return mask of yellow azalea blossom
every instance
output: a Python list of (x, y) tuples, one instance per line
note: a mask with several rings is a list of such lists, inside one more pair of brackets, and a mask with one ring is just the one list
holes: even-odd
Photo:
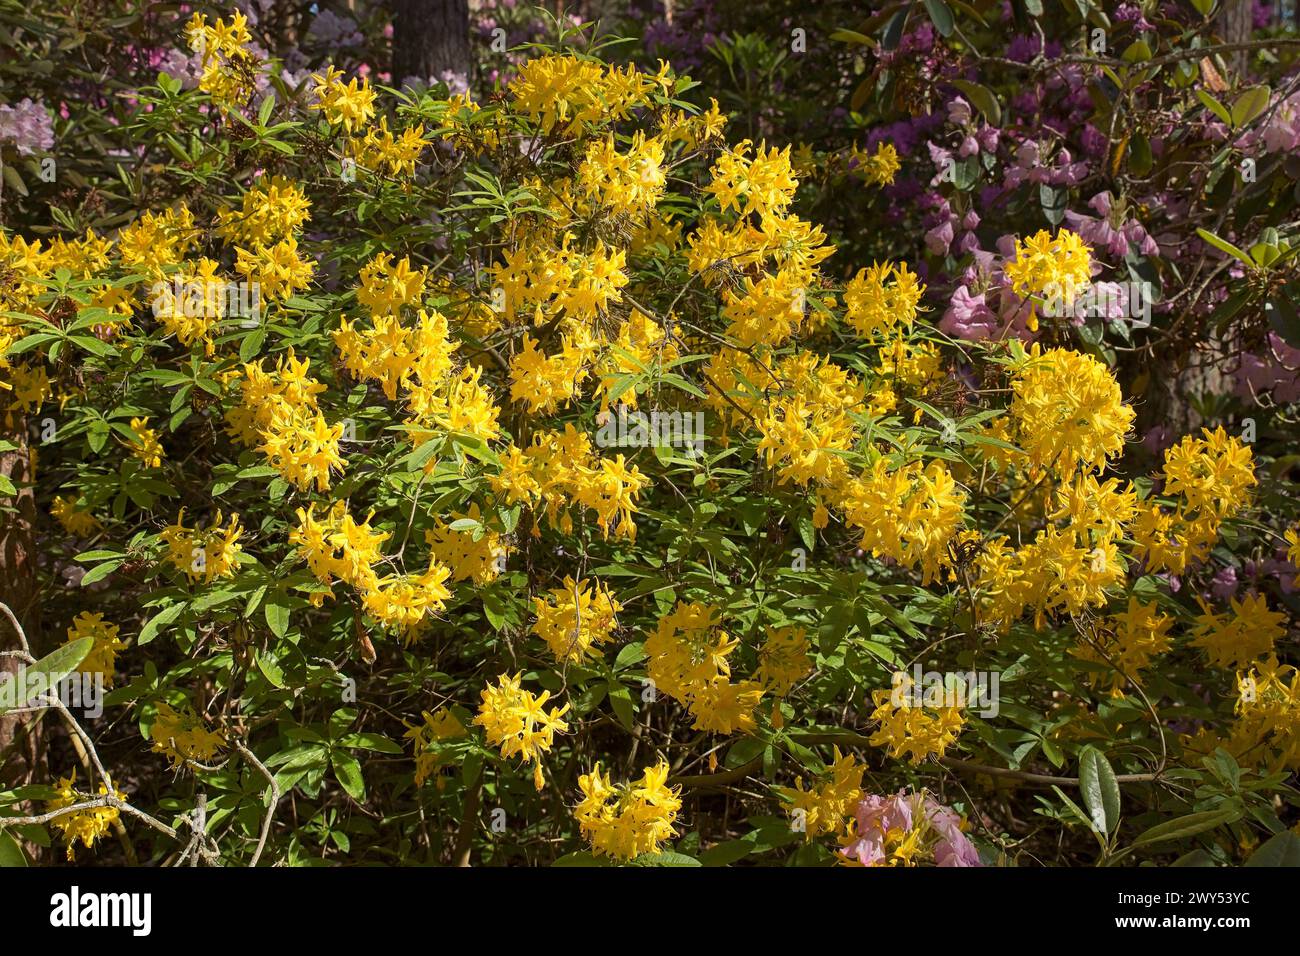
[(579, 776), (579, 787), (584, 797), (572, 811), (582, 834), (589, 842), (595, 855), (626, 861), (645, 854), (657, 852), (664, 843), (676, 835), (674, 824), (681, 807), (679, 788), (666, 786), (669, 765), (662, 760), (654, 766), (645, 768), (639, 781), (614, 786), (597, 762), (590, 773)]

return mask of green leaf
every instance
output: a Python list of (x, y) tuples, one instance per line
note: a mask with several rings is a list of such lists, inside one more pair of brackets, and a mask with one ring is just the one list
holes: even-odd
[(1232, 125), (1237, 128), (1243, 127), (1259, 116), (1268, 106), (1271, 96), (1270, 88), (1266, 85), (1260, 85), (1245, 90), (1234, 102), (1231, 112)]
[(1202, 89), (1197, 89), (1196, 94), (1201, 103), (1223, 122), (1231, 127), (1232, 119), (1229, 110), (1209, 93)]
[(25, 868), (28, 864), (19, 844), (5, 832), (0, 829), (0, 868)]
[(607, 692), (611, 705), (620, 724), (630, 732), (633, 728), (634, 715), (632, 698), (628, 687), (620, 683), (609, 682), (607, 686)]
[(1095, 828), (1104, 833), (1112, 833), (1118, 824), (1120, 813), (1120, 791), (1113, 769), (1103, 754), (1094, 747), (1086, 747), (1080, 757), (1080, 787), (1083, 800)]
[[(52, 690), (81, 664), (94, 646), (94, 638), (88, 636), (69, 642), (26, 668), (29, 681), (38, 674), (45, 687)], [(0, 716), (13, 708), (0, 704)], [(16, 701), (13, 706), (22, 706), (27, 701)]]
[(596, 856), (588, 851), (578, 851), (562, 856), (553, 862), (552, 867), (608, 867), (613, 864), (605, 858)]
[(161, 628), (175, 620), (185, 608), (185, 604), (175, 604), (165, 608), (151, 619), (142, 629), (137, 640), (137, 645), (144, 645), (150, 643), (157, 635)]
[(276, 637), (283, 638), (287, 632), (290, 618), (290, 612), (288, 607), (272, 599), (266, 601), (263, 607), (264, 619)]
[(738, 839), (720, 843), (713, 847), (700, 853), (698, 859), (699, 863), (706, 867), (715, 867), (726, 866), (743, 858), (755, 850), (755, 843), (750, 840)]
[(281, 668), (272, 660), (260, 652), (255, 655), (255, 660), (259, 670), (273, 686), (282, 690), (287, 686)]
[(347, 793), (359, 802), (364, 802), (366, 794), (364, 781), (360, 764), (356, 758), (342, 751), (335, 750), (331, 752), (331, 763), (336, 777)]
[(930, 18), (938, 33), (945, 38), (952, 34), (954, 22), (952, 11), (943, 0), (924, 0), (925, 7)]
[(1221, 251), (1238, 259), (1253, 269), (1256, 265), (1246, 252), (1224, 239), (1202, 228), (1198, 227), (1196, 231), (1200, 238)]
[(1250, 867), (1300, 867), (1300, 836), (1289, 830), (1285, 830), (1276, 834), (1258, 848), (1243, 865)]
[(1240, 819), (1241, 811), (1235, 808), (1222, 808), (1217, 810), (1196, 812), (1153, 826), (1138, 836), (1131, 845), (1132, 848), (1167, 841), (1182, 839)]
[(672, 851), (663, 851), (658, 853), (641, 855), (632, 861), (634, 865), (643, 866), (690, 867), (702, 866), (699, 860), (688, 855)]
[(110, 560), (97, 565), (86, 573), (80, 580), (80, 586), (84, 587), (89, 585), (106, 577), (123, 564), (123, 560)]

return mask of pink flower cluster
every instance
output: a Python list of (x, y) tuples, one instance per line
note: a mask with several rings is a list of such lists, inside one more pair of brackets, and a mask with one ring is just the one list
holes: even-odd
[(0, 105), (0, 141), (12, 142), (20, 154), (29, 155), (35, 152), (47, 152), (54, 146), (54, 134), (50, 115), (44, 105), (25, 98), (14, 106)]
[(856, 839), (840, 851), (847, 858), (864, 866), (878, 865), (887, 859), (886, 837), (892, 830), (907, 835), (920, 826), (929, 831), (921, 835), (925, 845), (932, 846), (933, 862), (940, 867), (982, 867), (977, 849), (961, 830), (961, 818), (950, 808), (939, 803), (924, 792), (909, 793), (901, 790), (893, 796), (867, 795), (859, 803), (855, 814), (857, 824)]

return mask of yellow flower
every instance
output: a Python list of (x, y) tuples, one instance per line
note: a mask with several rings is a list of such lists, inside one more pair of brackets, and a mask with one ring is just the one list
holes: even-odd
[(166, 756), (174, 769), (180, 769), (188, 759), (204, 764), (226, 747), (221, 735), (208, 730), (201, 719), (190, 710), (178, 711), (164, 701), (157, 704), (157, 712), (149, 734), (152, 744), (152, 751)]
[(378, 126), (372, 126), (363, 137), (350, 141), (349, 148), (357, 162), (362, 168), (377, 172), (387, 171), (389, 175), (400, 178), (414, 176), (416, 162), (427, 143), (423, 138), (425, 131), (423, 125), (405, 128), (396, 136), (389, 131), (387, 117), (381, 117)]
[[(116, 807), (104, 806), (62, 814), (49, 821), (62, 832), (67, 845), (66, 858), (69, 862), (75, 860), (75, 845), (78, 840), (89, 850), (119, 820), (120, 812)], [(75, 790), (75, 773), (60, 780), (55, 788), (58, 794), (46, 803), (46, 811), (55, 811), (91, 800), (91, 795)], [(102, 783), (98, 789), (99, 796), (107, 796), (108, 790)], [(125, 794), (116, 790), (114, 796), (119, 800), (126, 800)]]
[(919, 764), (931, 755), (940, 756), (953, 744), (964, 728), (965, 718), (961, 701), (948, 705), (931, 708), (914, 699), (921, 692), (915, 689), (909, 676), (899, 688), (873, 691), (874, 710), (869, 720), (880, 724), (869, 740), (870, 745), (886, 747), (891, 758), (907, 757), (912, 764)]
[(139, 439), (128, 444), (131, 453), (148, 467), (153, 468), (161, 467), (164, 456), (164, 452), (158, 439), (158, 435), (156, 431), (147, 427), (150, 419), (146, 417), (142, 418), (132, 417), (130, 421), (130, 429)]
[(1018, 369), (1012, 381), (1013, 397), (1010, 413), (1017, 426), (1019, 442), (1034, 467), (1051, 469), (1060, 475), (1069, 475), (1078, 467), (1098, 472), (1105, 468), (1108, 459), (1119, 454), (1136, 413), (1124, 403), (1119, 386), (1106, 366), (1093, 357), (1063, 349), (1052, 349), (1042, 353), (1036, 344), (1028, 359)]
[(159, 538), (168, 546), (168, 559), (174, 568), (187, 576), (191, 582), (202, 580), (205, 585), (219, 578), (233, 577), (238, 567), (238, 556), (243, 550), (238, 541), (242, 533), (238, 515), (230, 515), (229, 526), (223, 527), (222, 514), (219, 510), (213, 523), (206, 529), (197, 526), (191, 530), (184, 525), (184, 509), (182, 508), (175, 523), (162, 531)]
[(80, 537), (88, 537), (102, 528), (101, 522), (87, 509), (78, 508), (78, 500), (74, 495), (56, 496), (52, 503), (50, 513), (68, 533)]
[(616, 615), (623, 608), (612, 596), (607, 588), (598, 582), (578, 581), (566, 576), (563, 587), (552, 589), (545, 598), (535, 597), (533, 602), (536, 618), (530, 631), (543, 639), (558, 660), (579, 663), (600, 653), (597, 645), (612, 640), (612, 632), (617, 625)]
[(584, 193), (614, 213), (642, 219), (655, 208), (665, 189), (667, 179), (663, 143), (655, 138), (647, 140), (644, 133), (637, 131), (625, 153), (618, 152), (612, 135), (595, 141), (589, 145), (584, 159), (578, 170), (578, 181)]
[(403, 737), (411, 741), (416, 765), (415, 782), (418, 787), (436, 773), (445, 759), (440, 747), (444, 742), (463, 738), (468, 733), (455, 714), (449, 708), (441, 707), (432, 714), (426, 711), (422, 714), (423, 722), (409, 727)]
[(341, 79), (343, 73), (329, 66), (324, 74), (311, 74), (314, 84), (313, 93), (317, 100), (311, 108), (322, 112), (328, 123), (334, 126), (341, 126), (350, 134), (364, 127), (375, 115), (374, 103), (377, 93), (370, 87), (368, 78), (353, 78), (345, 85)]
[(226, 207), (217, 211), (217, 234), (224, 239), (248, 245), (271, 245), (282, 239), (295, 235), (308, 220), (311, 203), (300, 186), (287, 178), (279, 176), (264, 176), (243, 194), (239, 207)]
[(858, 170), (866, 181), (881, 186), (893, 184), (896, 173), (902, 168), (896, 148), (890, 143), (881, 141), (877, 146), (876, 153), (869, 155), (855, 148), (852, 152), (852, 157), (858, 161)]
[(256, 75), (262, 64), (247, 47), (253, 42), (247, 26), (247, 18), (236, 10), (228, 21), (216, 20), (210, 26), (202, 13), (194, 13), (186, 28), (189, 48), (200, 57), (201, 72), (198, 82), (199, 89), (208, 94), (224, 113), (248, 103), (256, 87)]
[(765, 149), (762, 143), (757, 146), (754, 157), (749, 156), (753, 141), (746, 139), (721, 154), (711, 171), (712, 182), (705, 188), (717, 198), (720, 207), (724, 212), (731, 209), (742, 215), (755, 211), (763, 216), (784, 211), (793, 200), (797, 184), (791, 167), (790, 147)]
[(809, 647), (805, 628), (796, 626), (786, 626), (770, 629), (766, 640), (759, 652), (759, 667), (753, 677), (762, 683), (767, 691), (779, 697), (784, 697), (798, 681), (811, 672), (813, 665), (808, 653)]
[(844, 291), (845, 319), (862, 337), (869, 339), (883, 333), (890, 333), (899, 328), (909, 329), (917, 316), (919, 303), (925, 289), (915, 274), (909, 271), (906, 264), (876, 263), (869, 269), (861, 269), (847, 284)]
[(861, 787), (863, 768), (852, 755), (844, 755), (835, 747), (833, 764), (810, 789), (805, 790), (802, 776), (796, 776), (795, 788), (779, 787), (777, 792), (790, 801), (790, 813), (796, 829), (804, 833), (807, 839), (842, 831), (856, 804), (862, 795)]
[(484, 728), (487, 742), (490, 746), (499, 746), (502, 757), (520, 756), (523, 760), (534, 764), (534, 784), (539, 791), (545, 785), (539, 758), (553, 746), (554, 734), (567, 732), (569, 726), (562, 718), (570, 706), (554, 707), (548, 712), (543, 708), (551, 695), (545, 690), (538, 696), (520, 687), (520, 674), (511, 677), (502, 673), (496, 686), (489, 686), (481, 692), (482, 703), (474, 723)]
[(1197, 617), (1192, 632), (1191, 645), (1202, 648), (1213, 666), (1234, 669), (1245, 667), (1272, 653), (1277, 640), (1285, 636), (1287, 616), (1283, 611), (1269, 611), (1266, 598), (1261, 594), (1253, 593), (1230, 601), (1231, 614), (1218, 615), (1203, 605), (1203, 613)]
[(630, 65), (623, 69), (568, 55), (550, 55), (529, 60), (522, 64), (509, 89), (515, 110), (528, 115), (547, 134), (559, 126), (566, 133), (573, 133), (586, 124), (601, 120), (612, 122), (627, 119), (632, 109), (646, 102), (646, 96), (653, 90), (655, 82)]
[(1108, 685), (1112, 696), (1121, 697), (1130, 678), (1140, 688), (1143, 684), (1142, 672), (1157, 657), (1169, 650), (1172, 640), (1169, 631), (1173, 623), (1173, 617), (1159, 613), (1155, 603), (1145, 604), (1130, 596), (1126, 612), (1110, 616), (1111, 630), (1102, 634), (1099, 648), (1083, 642), (1070, 653), (1079, 659), (1105, 665), (1108, 669), (1102, 673), (1090, 673), (1087, 678), (1092, 687)]
[(65, 645), (90, 636), (94, 640), (91, 649), (78, 667), (78, 672), (88, 674), (101, 673), (105, 686), (112, 687), (114, 680), (117, 654), (126, 648), (127, 644), (118, 638), (119, 627), (105, 620), (102, 614), (91, 612), (84, 612), (74, 618), (72, 627), (68, 628)]
[[(482, 524), (479, 506), (472, 503), (468, 514), (452, 513), (450, 523), (438, 518), (435, 527), (426, 531), (425, 540), (430, 545), (431, 553), (440, 563), (448, 567), (453, 581), (471, 580), (477, 585), (485, 585), (498, 578), (507, 554), (507, 549), (500, 534)], [(481, 522), (477, 528), (460, 530), (450, 526), (463, 519)]]
[(316, 265), (314, 261), (305, 260), (300, 256), (296, 237), (291, 236), (273, 244), (253, 243), (251, 249), (236, 247), (236, 270), (251, 281), (258, 283), (259, 295), (263, 300), (272, 301), (291, 296), (297, 291), (307, 288), (315, 271)]
[(675, 836), (674, 822), (681, 807), (679, 788), (665, 786), (670, 766), (662, 760), (653, 767), (645, 767), (640, 781), (613, 787), (608, 775), (601, 772), (600, 764), (596, 763), (591, 772), (578, 777), (583, 798), (573, 811), (582, 834), (590, 843), (595, 854), (625, 861), (644, 854), (657, 852), (662, 844)]
[(1054, 239), (1045, 229), (1028, 238), (1017, 240), (1015, 259), (1004, 264), (1004, 273), (1011, 282), (1013, 291), (1022, 296), (1041, 295), (1059, 299), (1068, 306), (1091, 282), (1091, 249), (1078, 235), (1067, 229), (1060, 229)]
[(644, 644), (648, 658), (647, 673), (657, 688), (686, 706), (694, 718), (694, 729), (723, 734), (752, 731), (757, 726), (752, 714), (761, 700), (763, 689), (760, 683), (748, 680), (733, 684), (728, 658), (740, 643), (719, 628), (720, 615), (716, 608), (704, 604), (679, 602), (670, 613), (660, 618), (656, 630)]

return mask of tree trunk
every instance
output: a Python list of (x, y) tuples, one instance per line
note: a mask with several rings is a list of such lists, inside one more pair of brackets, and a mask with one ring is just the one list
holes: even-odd
[[(0, 414), (0, 438), (18, 446), (14, 451), (0, 452), (0, 474), (10, 479), (18, 489), (18, 495), (0, 501), (15, 510), (0, 510), (0, 601), (10, 608), (23, 626), (34, 655), (39, 658), (41, 653), (35, 533), (36, 510), (32, 487), (22, 487), (33, 480), (25, 416)], [(23, 725), (35, 719), (30, 715), (0, 716), (0, 790), (31, 783), (44, 759), (43, 737)], [(0, 650), (19, 650), (21, 644), (7, 619), (0, 619)], [(16, 657), (0, 657), (0, 676), (16, 673), (20, 664)], [(36, 848), (24, 845), (30, 857)]]
[(467, 81), (471, 66), (468, 0), (392, 0), (393, 23), (392, 84), (399, 87), (410, 76), (426, 81), (442, 79), (447, 72)]
[[(1241, 43), (1249, 41), (1253, 33), (1253, 0), (1225, 0), (1221, 8), (1218, 24), (1223, 40), (1228, 43)], [(1249, 57), (1246, 51), (1239, 51), (1227, 55), (1226, 59), (1240, 82), (1249, 62)]]

